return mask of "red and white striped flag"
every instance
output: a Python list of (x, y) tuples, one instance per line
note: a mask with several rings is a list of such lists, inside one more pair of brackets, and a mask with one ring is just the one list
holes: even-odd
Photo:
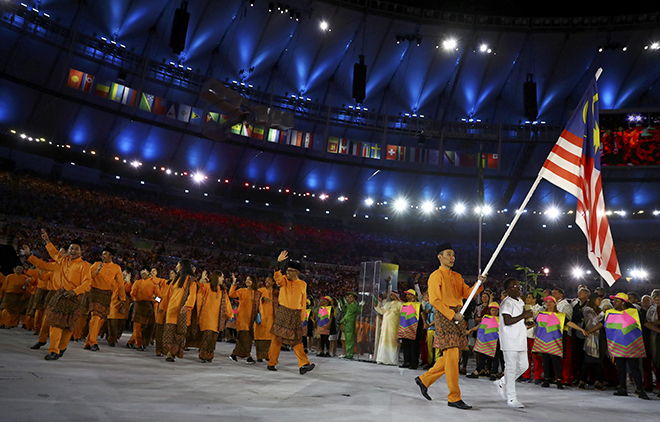
[(611, 286), (621, 275), (607, 216), (602, 187), (600, 156), (600, 134), (598, 114), (599, 109), (597, 84), (594, 78), (575, 111), (544, 164), (539, 175), (577, 198), (576, 223), (587, 237), (588, 257), (593, 266), (606, 281)]

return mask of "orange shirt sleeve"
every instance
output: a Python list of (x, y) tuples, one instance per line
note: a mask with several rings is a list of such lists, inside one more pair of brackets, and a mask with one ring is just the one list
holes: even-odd
[(228, 295), (232, 298), (239, 298), (239, 294), (237, 291), (237, 289), (236, 284), (232, 283)]
[(81, 283), (78, 287), (73, 290), (77, 296), (81, 294), (89, 291), (91, 287), (92, 279), (90, 267), (89, 263), (85, 262), (86, 261), (82, 261), (77, 263), (81, 267), (80, 271), (81, 275)]

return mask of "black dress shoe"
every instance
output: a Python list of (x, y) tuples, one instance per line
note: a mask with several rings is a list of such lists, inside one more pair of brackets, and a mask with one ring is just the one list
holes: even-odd
[(85, 350), (90, 350), (91, 348), (91, 346), (90, 345), (86, 345), (82, 348)]
[(300, 367), (299, 371), (301, 375), (303, 375), (311, 371), (315, 368), (315, 364), (314, 363), (310, 363), (310, 364)]
[(473, 407), (466, 404), (466, 403), (461, 400), (454, 402), (448, 402), (448, 406), (463, 410), (473, 409), (471, 408)]
[(267, 368), (270, 371), (276, 371), (279, 370), (275, 367), (277, 366), (272, 366), (268, 365)]
[(62, 357), (66, 351), (67, 350), (66, 348), (62, 350), (59, 352), (59, 357)]
[(480, 378), (477, 372), (478, 371), (475, 371), (471, 373), (466, 375), (467, 378), (476, 379)]
[(127, 342), (126, 347), (131, 349), (135, 349), (137, 347), (133, 344), (128, 343)]
[(116, 347), (116, 343), (108, 343), (108, 346), (111, 347)]
[(44, 342), (38, 342), (29, 348), (35, 350), (39, 349), (47, 343)]
[(175, 359), (170, 357), (167, 357), (166, 360), (168, 362), (175, 362)]
[(60, 355), (54, 352), (51, 352), (43, 358), (46, 360), (51, 361), (58, 360), (60, 357)]
[(612, 394), (615, 396), (628, 396), (628, 394), (626, 390), (624, 389), (619, 389)]
[(650, 399), (646, 393), (646, 392), (642, 390), (642, 391), (639, 392), (638, 397), (639, 398), (645, 400), (650, 400)]
[(428, 394), (428, 389), (421, 380), (420, 377), (416, 377), (415, 379), (415, 383), (419, 386), (421, 394), (428, 400), (432, 400), (432, 399)]
[(146, 349), (146, 347), (144, 346), (140, 346), (135, 350), (140, 351), (145, 351)]
[(90, 348), (91, 351), (99, 351), (100, 349), (98, 345), (96, 343), (94, 346), (93, 344)]
[(401, 365), (399, 365), (399, 368), (409, 368), (410, 366), (410, 364), (409, 363), (405, 363)]

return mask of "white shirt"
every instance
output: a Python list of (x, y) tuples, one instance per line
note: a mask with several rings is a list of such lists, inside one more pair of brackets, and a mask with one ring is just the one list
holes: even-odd
[(522, 314), (524, 310), (524, 301), (519, 298), (515, 299), (507, 296), (502, 302), (500, 306), (500, 346), (502, 351), (527, 351), (527, 328), (523, 319), (511, 325), (505, 325), (503, 315), (507, 314), (512, 317), (516, 317)]

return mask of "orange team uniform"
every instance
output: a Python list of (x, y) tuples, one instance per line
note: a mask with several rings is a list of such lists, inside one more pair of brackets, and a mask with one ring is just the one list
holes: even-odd
[(229, 291), (229, 297), (238, 299), (239, 303), (236, 322), (236, 331), (250, 331), (252, 318), (253, 303), (255, 291), (247, 288), (243, 288), (237, 289), (233, 283)]
[(51, 274), (46, 287), (47, 293), (44, 305), (44, 313), (42, 317), (41, 329), (40, 327), (38, 342), (44, 344), (47, 342), (50, 329), (50, 325), (45, 317), (46, 311), (51, 298), (60, 287), (62, 283), (62, 273), (60, 265), (55, 262), (46, 262), (41, 260), (33, 255), (29, 255), (28, 261), (38, 268)]
[[(197, 291), (196, 304), (197, 308), (199, 328), (202, 335), (202, 338), (199, 350), (199, 358), (205, 360), (212, 360), (214, 356), (214, 352), (219, 332), (224, 330), (225, 323), (233, 317), (233, 312), (230, 299), (227, 293), (219, 288), (214, 292), (211, 288), (210, 284), (206, 283), (200, 285)], [(224, 304), (224, 313), (221, 312)]]
[(35, 300), (34, 331), (36, 333), (40, 333), (44, 319), (46, 302), (50, 290), (49, 287), (52, 283), (52, 278), (53, 272), (51, 271), (40, 270), (41, 273), (37, 287), (37, 297)]
[[(261, 294), (261, 302), (259, 306), (259, 312), (261, 320), (261, 324), (254, 324), (254, 338), (257, 351), (257, 359), (268, 359), (268, 351), (272, 335), (270, 332), (274, 321), (273, 290), (263, 287), (258, 290)], [(302, 334), (305, 336), (306, 332)]]
[(0, 318), (0, 325), (7, 327), (14, 327), (18, 326), (21, 316), (21, 310), (23, 301), (23, 297), (25, 293), (25, 285), (28, 279), (25, 275), (9, 274), (6, 278), (0, 290), (0, 295), (2, 311)]
[[(90, 264), (80, 257), (73, 259), (61, 256), (58, 250), (50, 241), (46, 246), (48, 252), (53, 259), (61, 268), (61, 283), (59, 287), (65, 291), (73, 291), (79, 300), (82, 294), (90, 290), (92, 280), (90, 268)], [(50, 340), (49, 353), (59, 353), (67, 348), (70, 339), (72, 334), (71, 327), (58, 327), (51, 324), (50, 331)], [(54, 295), (53, 299), (60, 299), (62, 298)], [(53, 303), (54, 307), (57, 304)]]
[[(276, 283), (280, 288), (278, 299), (278, 304), (287, 308), (300, 311), (302, 321), (306, 318), (306, 307), (307, 297), (306, 290), (307, 284), (302, 280), (298, 278), (295, 280), (291, 281), (278, 270), (274, 272), (274, 279)], [(277, 364), (282, 344), (281, 340), (277, 337), (273, 335), (271, 338), (271, 342), (269, 350), (269, 366), (274, 366)], [(293, 346), (293, 349), (300, 367), (311, 364), (304, 350), (304, 346), (301, 342)]]
[[(135, 303), (133, 318), (133, 334), (135, 337), (135, 343), (138, 347), (148, 345), (151, 337), (151, 328), (155, 322), (155, 297), (160, 297), (161, 293), (157, 278), (149, 277), (150, 278), (136, 280), (132, 287), (131, 296)], [(148, 302), (151, 309), (149, 310), (143, 302)], [(143, 309), (145, 314), (141, 315)]]
[(98, 344), (98, 335), (105, 318), (109, 316), (110, 308), (112, 304), (112, 297), (116, 294), (121, 301), (125, 300), (124, 282), (121, 267), (115, 263), (104, 263), (100, 270), (96, 273), (102, 262), (95, 262), (91, 267), (92, 281), (91, 288), (106, 292), (109, 297), (108, 306), (101, 304), (96, 308), (92, 300), (90, 300), (90, 311), (89, 332), (85, 343), (85, 347)]
[[(453, 324), (453, 317), (463, 304), (463, 300), (468, 298), (473, 289), (466, 285), (461, 275), (456, 272), (441, 267), (430, 275), (428, 282), (429, 301), (434, 308)], [(431, 369), (419, 377), (427, 388), (443, 375), (446, 375), (449, 392), (448, 397), (448, 402), (456, 402), (461, 400), (460, 391), (458, 384), (459, 376), (459, 360), (460, 352), (459, 347), (452, 347), (444, 349), (442, 355)], [(479, 287), (478, 293), (483, 290), (483, 286)], [(436, 325), (436, 331), (442, 326)], [(442, 331), (435, 335), (442, 336)], [(438, 317), (436, 314), (436, 323)]]
[(41, 273), (39, 269), (29, 269), (24, 272), (28, 277), (28, 284), (23, 298), (28, 298), (28, 304), (25, 310), (24, 319), (23, 323), (29, 331), (34, 329), (36, 305), (38, 286), (41, 282), (40, 277)]
[(111, 300), (110, 310), (108, 316), (108, 335), (107, 339), (109, 344), (116, 344), (123, 331), (124, 320), (126, 320), (129, 308), (129, 300), (132, 287), (131, 283), (122, 280), (122, 284), (121, 289), (114, 291)]
[(187, 309), (187, 326), (191, 323), (192, 310), (195, 305), (198, 288), (197, 282), (193, 280), (190, 285), (189, 294), (186, 302), (182, 304), (183, 294), (184, 296), (185, 282), (183, 287), (178, 287), (178, 282), (172, 282), (170, 286), (165, 313), (165, 324), (178, 324), (178, 318), (182, 305), (186, 307)]

